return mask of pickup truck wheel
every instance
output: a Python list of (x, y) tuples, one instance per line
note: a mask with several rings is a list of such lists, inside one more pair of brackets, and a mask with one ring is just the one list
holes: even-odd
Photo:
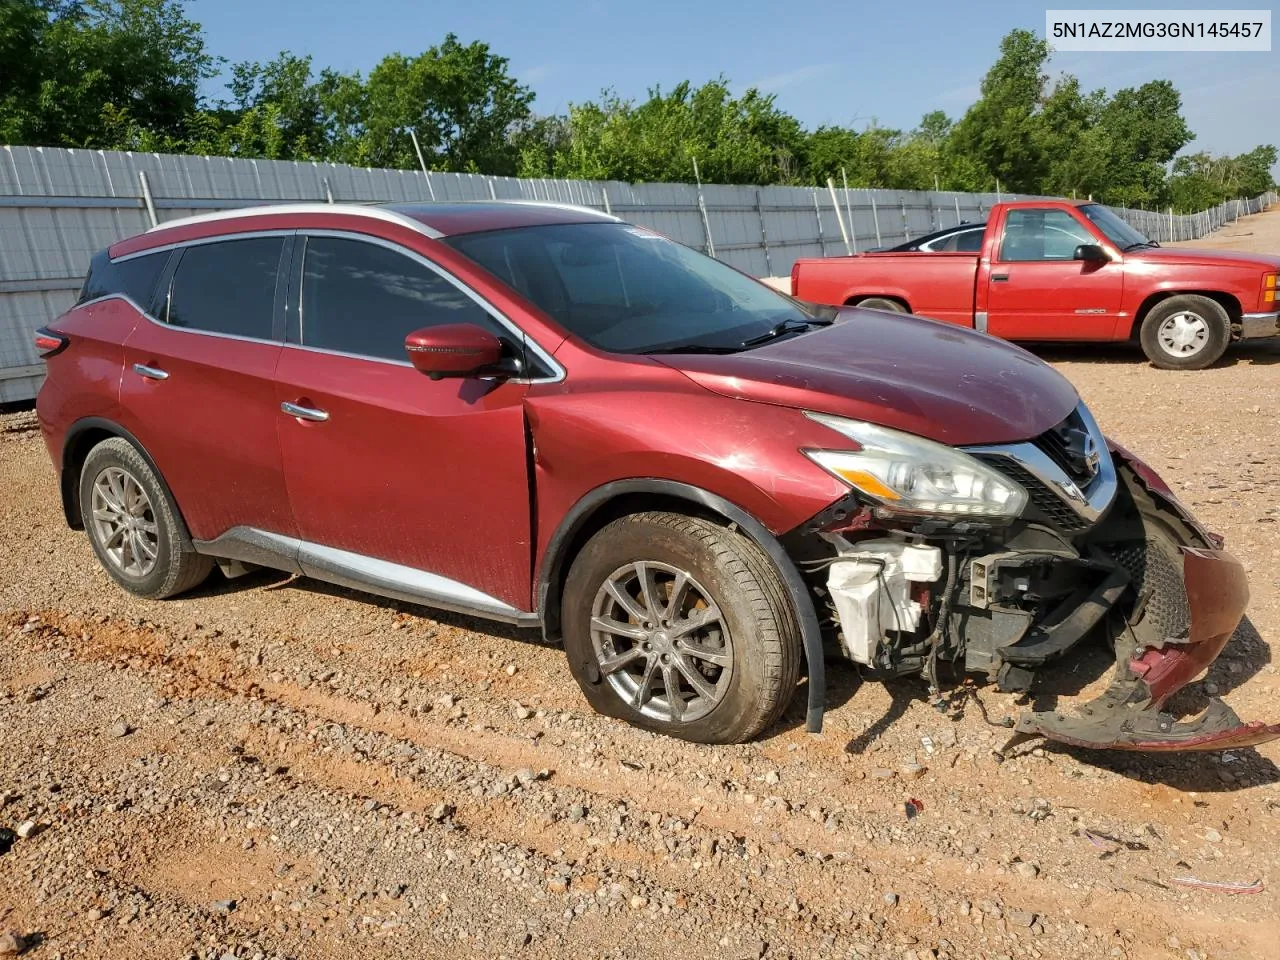
[(85, 528), (98, 559), (108, 574), (131, 594), (150, 599), (162, 599), (190, 590), (208, 578), (214, 563), (211, 558), (189, 551), (177, 521), (177, 511), (150, 466), (133, 445), (121, 438), (113, 438), (97, 444), (84, 460), (79, 483), (79, 496)]
[(1140, 341), (1145, 354), (1154, 365), (1162, 369), (1193, 370), (1203, 369), (1217, 361), (1226, 350), (1230, 340), (1230, 318), (1222, 306), (1211, 298), (1195, 295), (1179, 295), (1160, 302), (1149, 311), (1141, 326)]
[(701, 518), (662, 512), (646, 512), (617, 519), (597, 532), (574, 559), (563, 590), (562, 628), (571, 670), (593, 709), (641, 727), (699, 743), (735, 743), (754, 738), (774, 722), (790, 700), (798, 680), (802, 647), (798, 622), (784, 584), (768, 557), (744, 535)]
[(901, 303), (895, 300), (881, 297), (871, 297), (859, 301), (854, 305), (863, 308), (874, 309), (903, 314), (908, 312), (907, 308)]

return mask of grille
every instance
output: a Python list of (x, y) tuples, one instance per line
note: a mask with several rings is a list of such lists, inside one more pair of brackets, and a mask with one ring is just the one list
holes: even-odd
[(1073, 508), (1041, 481), (1011, 458), (1003, 455), (990, 454), (979, 456), (985, 462), (1024, 487), (1028, 494), (1031, 510), (1063, 532), (1072, 533), (1083, 531), (1090, 526)]
[(1096, 475), (1096, 471), (1088, 466), (1085, 457), (1086, 447), (1090, 433), (1077, 408), (1063, 421), (1042, 434), (1032, 442), (1081, 487), (1087, 487)]

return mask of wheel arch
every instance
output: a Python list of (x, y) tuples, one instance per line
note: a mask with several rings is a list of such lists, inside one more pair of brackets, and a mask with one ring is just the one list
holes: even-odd
[(1135, 313), (1129, 334), (1129, 339), (1136, 342), (1140, 335), (1142, 324), (1152, 309), (1160, 303), (1177, 296), (1200, 296), (1213, 300), (1223, 307), (1233, 325), (1239, 323), (1243, 313), (1243, 306), (1237, 297), (1223, 291), (1193, 289), (1159, 290), (1149, 295), (1144, 299)]
[(901, 305), (908, 314), (913, 313), (910, 304), (904, 295), (893, 293), (859, 293), (848, 295), (843, 304), (847, 306), (856, 306), (869, 299), (880, 299), (892, 301)]
[(653, 510), (667, 510), (701, 516), (722, 524), (735, 526), (769, 556), (787, 587), (799, 622), (808, 673), (808, 701), (805, 724), (810, 732), (821, 732), (825, 692), (825, 679), (822, 640), (814, 604), (802, 576), (780, 542), (761, 522), (732, 502), (699, 487), (675, 481), (653, 478), (641, 478), (609, 482), (588, 492), (566, 513), (548, 542), (540, 567), (537, 585), (537, 606), (545, 638), (558, 641), (560, 633), (560, 599), (565, 579), (574, 557), (592, 535), (612, 520), (631, 513)]
[(131, 444), (151, 469), (173, 507), (184, 549), (190, 549), (191, 538), (181, 508), (168, 485), (166, 479), (145, 447), (131, 432), (116, 422), (104, 418), (90, 417), (75, 422), (68, 430), (63, 445), (60, 469), (60, 491), (64, 513), (68, 526), (76, 530), (85, 529), (79, 501), (80, 477), (85, 460), (92, 449), (105, 440), (120, 438)]

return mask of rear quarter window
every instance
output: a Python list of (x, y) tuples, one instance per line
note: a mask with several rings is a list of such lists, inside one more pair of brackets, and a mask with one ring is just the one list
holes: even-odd
[(134, 301), (143, 310), (152, 312), (157, 284), (169, 258), (169, 251), (154, 253), (113, 262), (104, 250), (94, 257), (82, 288), (78, 304), (108, 296), (123, 295)]

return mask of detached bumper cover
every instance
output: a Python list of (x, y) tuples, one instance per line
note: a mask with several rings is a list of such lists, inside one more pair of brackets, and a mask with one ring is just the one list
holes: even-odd
[[(1242, 721), (1224, 702), (1214, 699), (1200, 716), (1182, 722), (1159, 710), (1171, 695), (1191, 681), (1217, 658), (1243, 617), (1249, 597), (1246, 576), (1241, 563), (1223, 549), (1180, 547), (1183, 577), (1191, 621), (1187, 635), (1135, 650), (1119, 647), (1115, 679), (1101, 697), (1082, 706), (1077, 717), (1054, 712), (1028, 713), (1019, 718), (1013, 743), (1038, 736), (1082, 747), (1144, 751), (1203, 751), (1255, 745), (1280, 738), (1280, 725)], [(1119, 447), (1114, 452), (1132, 465), (1150, 494), (1199, 532), (1201, 528), (1153, 471)], [(1218, 538), (1208, 538), (1208, 542), (1220, 545)]]

